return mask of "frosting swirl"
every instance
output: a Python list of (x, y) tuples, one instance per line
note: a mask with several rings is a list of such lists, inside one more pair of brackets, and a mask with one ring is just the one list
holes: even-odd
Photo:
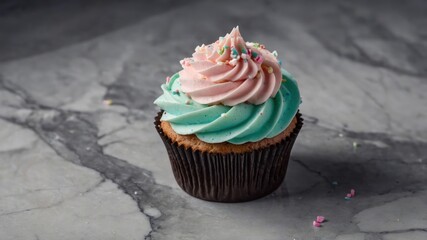
[(169, 122), (176, 133), (183, 135), (194, 134), (201, 140), (208, 143), (212, 143), (229, 142), (235, 144), (242, 144), (248, 142), (255, 142), (265, 138), (271, 138), (276, 136), (280, 133), (290, 124), (298, 109), (300, 102), (300, 94), (296, 82), (289, 73), (282, 69), (281, 77), (285, 80), (279, 84), (279, 90), (275, 96), (258, 105), (243, 103), (233, 106), (201, 104), (192, 100), (183, 91), (182, 80), (179, 74), (175, 74), (168, 83), (162, 85), (163, 94), (153, 102), (165, 111), (161, 120)]
[(229, 106), (233, 106), (246, 102), (257, 105), (264, 103), (271, 97), (275, 96), (279, 90), (282, 78), (280, 66), (275, 56), (261, 45), (254, 43), (246, 43), (240, 34), (238, 27), (236, 27), (228, 34), (214, 43), (209, 45), (198, 46), (191, 58), (182, 59), (181, 63), (183, 70), (179, 72), (182, 91), (189, 95), (193, 100), (199, 103), (212, 105), (217, 104), (221, 104)]

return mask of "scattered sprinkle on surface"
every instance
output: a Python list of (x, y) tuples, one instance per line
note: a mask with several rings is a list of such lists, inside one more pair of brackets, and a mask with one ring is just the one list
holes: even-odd
[(312, 225), (315, 227), (321, 227), (321, 224), (319, 222), (315, 221), (313, 221)]
[(318, 216), (317, 215), (316, 220), (318, 223), (323, 223), (325, 221), (325, 217), (323, 216)]
[(112, 105), (113, 101), (110, 99), (105, 99), (103, 102), (104, 105), (108, 106)]

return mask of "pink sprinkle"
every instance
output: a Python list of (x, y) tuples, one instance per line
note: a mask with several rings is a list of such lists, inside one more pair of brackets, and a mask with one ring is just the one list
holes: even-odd
[(319, 222), (315, 221), (313, 221), (313, 226), (316, 227), (320, 227), (321, 225)]
[(258, 63), (260, 64), (264, 61), (263, 60), (262, 56), (258, 55), (254, 60)]
[(166, 78), (166, 83), (169, 83), (171, 79), (168, 75)]
[(325, 217), (323, 216), (317, 216), (316, 221), (316, 222), (321, 223), (323, 223), (325, 219)]
[(355, 195), (355, 190), (353, 189), (350, 190), (351, 197), (354, 197)]
[(347, 193), (346, 197), (351, 198), (352, 197), (351, 193)]
[(189, 63), (188, 59), (184, 59), (180, 61), (180, 64), (183, 66), (190, 66), (190, 61)]

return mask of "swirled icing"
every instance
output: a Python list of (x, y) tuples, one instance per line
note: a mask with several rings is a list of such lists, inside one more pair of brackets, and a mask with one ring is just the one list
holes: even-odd
[(180, 73), (180, 81), (182, 85), (182, 90), (199, 103), (212, 105), (217, 104), (232, 106), (245, 102), (253, 104), (262, 104), (269, 98), (275, 96), (279, 90), (281, 79), (282, 81), (280, 66), (275, 56), (270, 52), (258, 44), (244, 42), (237, 26), (228, 34), (214, 43), (209, 45), (203, 45), (196, 48), (192, 58), (183, 59), (181, 62), (183, 69)]
[(245, 42), (241, 36), (238, 28), (234, 28), (229, 34), (210, 45), (197, 47), (192, 57), (180, 61), (184, 69), (168, 79), (166, 83), (161, 86), (163, 94), (153, 102), (164, 111), (161, 120), (169, 122), (176, 133), (183, 135), (195, 134), (200, 140), (209, 143), (229, 142), (235, 144), (242, 144), (248, 142), (256, 142), (266, 138), (271, 138), (276, 136), (286, 129), (297, 112), (301, 100), (299, 90), (296, 81), (285, 69), (281, 68), (276, 52), (270, 53), (263, 45)]
[(175, 74), (168, 83), (162, 85), (163, 94), (154, 103), (164, 110), (161, 120), (169, 122), (176, 133), (183, 135), (194, 134), (201, 140), (208, 143), (212, 143), (229, 142), (235, 144), (242, 144), (248, 142), (255, 142), (267, 138), (271, 138), (276, 136), (284, 130), (290, 123), (297, 112), (300, 101), (300, 94), (295, 80), (283, 69), (283, 78), (287, 80), (282, 82), (275, 97), (269, 98), (263, 103), (258, 105), (243, 103), (233, 106), (200, 104), (190, 99), (188, 95), (181, 91), (182, 87), (179, 74)]

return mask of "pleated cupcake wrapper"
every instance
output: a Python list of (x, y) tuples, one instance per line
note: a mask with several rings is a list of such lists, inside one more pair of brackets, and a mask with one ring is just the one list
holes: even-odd
[(292, 147), (303, 124), (303, 120), (300, 113), (297, 113), (297, 124), (290, 136), (285, 138), (279, 143), (245, 153), (212, 153), (186, 148), (173, 141), (167, 136), (163, 132), (160, 126), (160, 119), (163, 112), (159, 112), (155, 119), (154, 125), (166, 147), (168, 153), (175, 178), (179, 186), (190, 195), (203, 200), (219, 202), (243, 202), (259, 198), (268, 195), (279, 187), (285, 176)]

